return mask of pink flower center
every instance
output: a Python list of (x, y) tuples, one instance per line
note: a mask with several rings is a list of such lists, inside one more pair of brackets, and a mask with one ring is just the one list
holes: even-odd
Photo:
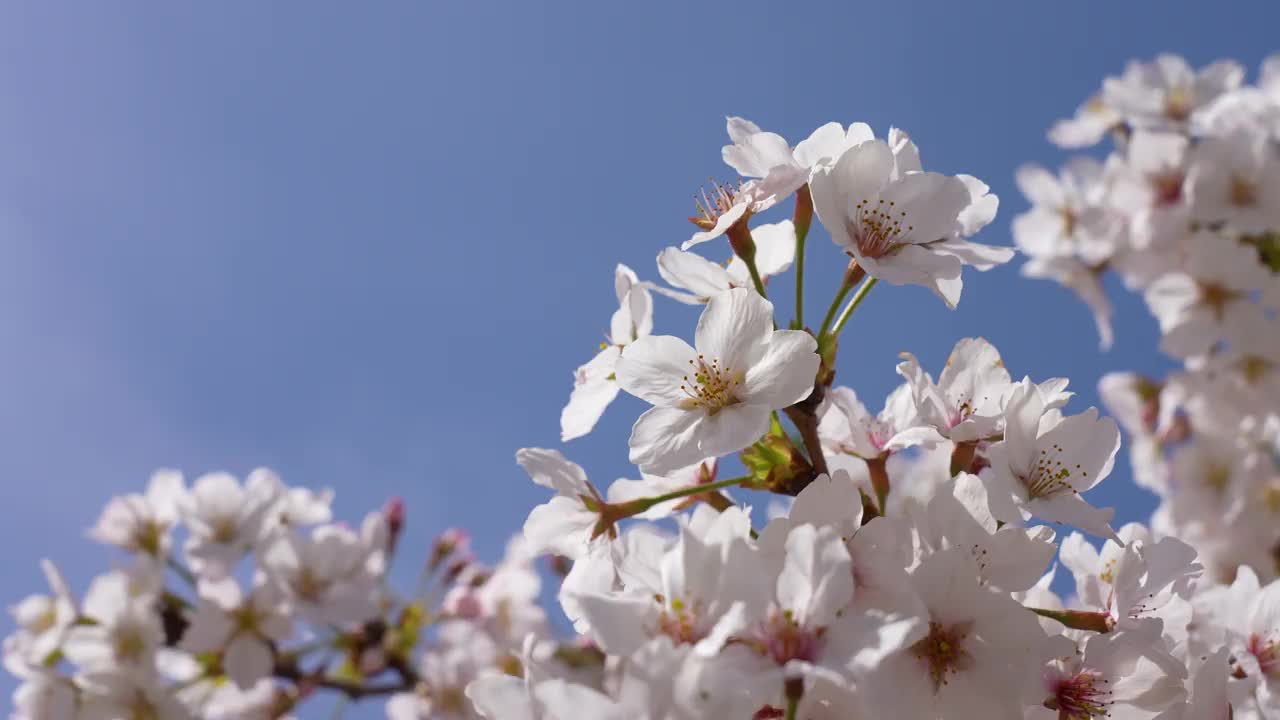
[(660, 594), (654, 598), (663, 605), (663, 609), (659, 617), (658, 624), (659, 631), (668, 637), (677, 645), (686, 644), (695, 644), (704, 638), (706, 634), (699, 625), (697, 607), (692, 607), (679, 598), (674, 598), (667, 602)]
[(772, 613), (762, 628), (760, 642), (756, 644), (756, 649), (779, 665), (783, 665), (792, 660), (814, 662), (821, 651), (823, 640), (823, 629), (810, 629), (799, 624), (790, 611)]
[(1158, 173), (1152, 175), (1148, 178), (1154, 195), (1155, 205), (1165, 207), (1179, 204), (1183, 198), (1184, 174), (1177, 170)]
[(852, 218), (847, 223), (847, 229), (862, 255), (869, 258), (880, 258), (892, 252), (904, 243), (903, 237), (914, 230), (914, 225), (904, 225), (907, 221), (907, 211), (896, 209), (894, 201), (878, 200), (874, 202), (865, 199), (856, 204)]
[(949, 404), (947, 420), (948, 429), (953, 428), (973, 416), (974, 412), (974, 405), (968, 400), (963, 393), (956, 397), (952, 397), (948, 396)]
[(867, 437), (871, 444), (878, 450), (883, 451), (888, 442), (893, 436), (893, 428), (881, 421), (876, 420), (871, 423), (867, 433)]
[(1048, 709), (1058, 710), (1060, 720), (1084, 720), (1108, 715), (1111, 704), (1109, 682), (1094, 671), (1083, 670), (1072, 676), (1061, 678), (1055, 683), (1054, 694), (1044, 704)]
[(1263, 674), (1273, 678), (1280, 678), (1280, 640), (1275, 633), (1271, 633), (1269, 637), (1256, 634), (1250, 636), (1247, 645), (1247, 649), (1256, 659)]
[(948, 627), (936, 622), (930, 621), (928, 635), (916, 643), (910, 650), (915, 657), (923, 662), (936, 690), (949, 682), (949, 675), (968, 666), (971, 659), (965, 647), (969, 634), (969, 623), (962, 623)]

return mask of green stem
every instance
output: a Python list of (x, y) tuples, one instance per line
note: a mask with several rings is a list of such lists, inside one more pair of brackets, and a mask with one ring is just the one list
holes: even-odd
[(839, 290), (830, 305), (825, 316), (819, 332), (819, 337), (826, 335), (832, 323), (841, 304), (852, 288), (852, 286), (842, 284)]
[(832, 335), (838, 336), (852, 314), (865, 298), (868, 293), (877, 283), (877, 278), (873, 277), (867, 277), (858, 288), (856, 293), (843, 310), (831, 331)]
[(799, 698), (790, 698), (788, 701), (785, 716), (785, 720), (796, 720), (799, 702)]
[(713, 491), (750, 482), (753, 478), (749, 475), (715, 482), (695, 485), (677, 490), (658, 496), (638, 499), (623, 504), (629, 506), (633, 504), (641, 508), (636, 513), (642, 512), (658, 504), (671, 500)]
[(744, 262), (747, 266), (751, 278), (756, 289), (761, 296), (767, 299), (767, 295), (763, 281), (756, 266), (754, 255), (748, 258), (744, 258)]

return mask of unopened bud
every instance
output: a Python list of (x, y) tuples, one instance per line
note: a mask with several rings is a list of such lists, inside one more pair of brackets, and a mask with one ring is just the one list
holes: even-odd
[(440, 534), (433, 543), (431, 556), (428, 562), (428, 572), (434, 572), (447, 557), (460, 548), (466, 549), (469, 543), (469, 536), (466, 531), (455, 528), (449, 528)]
[(387, 550), (389, 554), (394, 553), (405, 522), (405, 507), (403, 499), (397, 496), (389, 499), (383, 507), (383, 516), (388, 531)]
[(726, 232), (731, 248), (738, 257), (749, 264), (754, 262), (756, 247), (746, 220), (749, 213), (730, 227)]
[(857, 263), (856, 259), (851, 259), (843, 277), (843, 284), (847, 287), (855, 286), (865, 278), (866, 274), (865, 270)]

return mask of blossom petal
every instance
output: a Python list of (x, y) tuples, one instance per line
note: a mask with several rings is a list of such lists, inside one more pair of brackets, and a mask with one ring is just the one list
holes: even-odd
[(1035, 462), (1039, 424), (1044, 411), (1042, 399), (1036, 386), (1025, 378), (1012, 392), (1005, 408), (1005, 444), (1008, 455), (1008, 465), (1015, 474), (1024, 476), (1029, 475)]
[(1036, 517), (1049, 521), (1062, 523), (1099, 537), (1121, 541), (1109, 524), (1114, 515), (1114, 508), (1098, 508), (1091, 505), (1076, 493), (1063, 493), (1034, 499), (1027, 503), (1028, 510)]
[[(759, 273), (764, 279), (786, 271), (795, 260), (796, 236), (793, 223), (787, 220), (777, 223), (760, 225), (752, 228), (752, 234), (756, 249), (755, 262)], [(750, 276), (745, 264), (741, 259), (735, 256), (730, 261), (726, 270), (736, 286), (746, 287), (751, 284)]]
[(689, 291), (705, 300), (729, 289), (730, 285), (729, 275), (725, 268), (694, 253), (672, 247), (664, 250), (657, 256), (657, 265), (660, 276), (669, 284)]
[(1016, 184), (1022, 193), (1033, 205), (1053, 209), (1062, 208), (1065, 204), (1065, 197), (1062, 188), (1054, 174), (1042, 166), (1028, 164), (1023, 166), (1018, 169), (1015, 176)]
[(768, 405), (772, 408), (782, 408), (805, 399), (812, 391), (820, 361), (816, 340), (807, 331), (793, 330), (773, 331), (762, 356), (747, 370), (742, 388), (743, 401)]
[(535, 484), (556, 490), (559, 494), (574, 497), (589, 492), (589, 484), (585, 471), (578, 465), (568, 460), (559, 451), (539, 448), (524, 448), (516, 452), (517, 462), (529, 475)]
[(699, 320), (695, 334), (695, 344), (698, 355), (705, 355), (708, 362), (714, 359), (719, 361), (720, 367), (740, 371), (750, 368), (764, 350), (764, 345), (773, 328), (773, 306), (752, 289), (734, 288), (711, 299)]
[(622, 349), (611, 345), (602, 351), (575, 374), (577, 379), (569, 400), (561, 414), (561, 441), (567, 441), (589, 434), (607, 407), (616, 396), (619, 388), (612, 376)]
[(830, 122), (819, 127), (807, 138), (796, 145), (793, 152), (795, 160), (803, 167), (812, 168), (822, 161), (831, 161), (838, 157), (845, 146), (845, 129), (840, 123)]
[(943, 239), (959, 229), (958, 217), (969, 204), (970, 197), (968, 189), (962, 181), (954, 177), (932, 172), (921, 172), (908, 174), (885, 187), (881, 197), (887, 204), (892, 203), (895, 209), (906, 213), (902, 218), (902, 225), (908, 229), (903, 240), (914, 243), (928, 243)]
[(810, 178), (810, 187), (816, 213), (836, 244), (851, 249), (855, 244), (847, 229), (849, 211), (861, 201), (878, 199), (894, 168), (893, 153), (884, 142), (876, 140), (859, 144), (844, 151), (834, 165), (817, 168)]
[(629, 460), (640, 467), (644, 473), (662, 475), (691, 464), (706, 456), (698, 450), (697, 427), (705, 416), (700, 412), (671, 407), (654, 407), (642, 414), (634, 424), (629, 441)]
[(233, 681), (242, 689), (248, 689), (254, 686), (259, 679), (269, 676), (273, 665), (273, 656), (270, 648), (263, 640), (247, 632), (242, 632), (237, 634), (227, 646), (222, 659), (222, 666)]
[(596, 520), (596, 515), (587, 511), (579, 499), (558, 495), (546, 503), (536, 506), (530, 513), (523, 527), (523, 534), (529, 545), (529, 551), (534, 554), (555, 554), (577, 559), (585, 553), (589, 532)]
[(657, 406), (666, 407), (676, 406), (687, 397), (681, 389), (682, 378), (689, 373), (691, 361), (698, 355), (684, 340), (671, 336), (646, 336), (629, 345), (624, 349), (615, 369), (616, 382), (625, 391)]

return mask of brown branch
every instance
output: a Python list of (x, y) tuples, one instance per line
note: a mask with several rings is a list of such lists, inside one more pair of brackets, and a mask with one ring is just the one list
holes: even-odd
[(292, 658), (283, 657), (278, 659), (273, 671), (275, 677), (295, 683), (304, 694), (315, 688), (321, 688), (341, 693), (354, 701), (369, 697), (389, 695), (404, 692), (412, 692), (420, 680), (417, 675), (402, 659), (395, 662), (389, 662), (388, 666), (396, 671), (400, 680), (377, 683), (367, 683), (324, 675), (322, 670), (311, 672), (304, 672)]
[(785, 413), (795, 426), (802, 439), (815, 475), (829, 473), (818, 434), (818, 425), (817, 410), (821, 405), (825, 392), (825, 387), (818, 383), (807, 398), (785, 409)]

